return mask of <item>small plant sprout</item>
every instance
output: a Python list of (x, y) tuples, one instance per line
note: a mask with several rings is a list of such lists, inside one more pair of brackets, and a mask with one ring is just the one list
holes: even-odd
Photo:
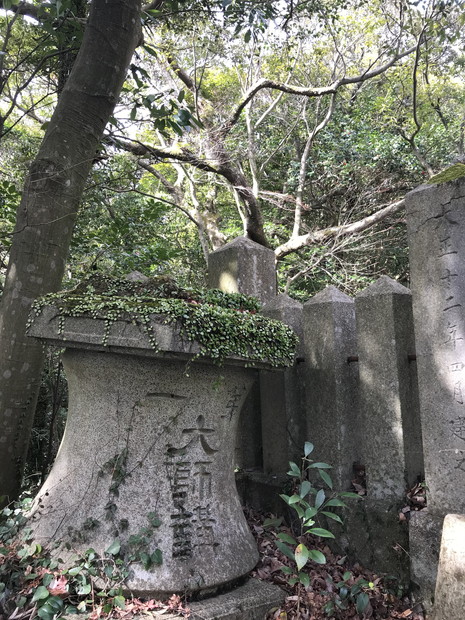
[[(334, 492), (332, 480), (328, 472), (332, 466), (326, 463), (313, 461), (310, 457), (314, 449), (314, 444), (306, 441), (300, 467), (294, 462), (289, 462), (290, 468), (288, 475), (296, 479), (296, 488), (295, 493), (291, 495), (281, 494), (280, 496), (297, 514), (299, 522), (300, 534), (296, 537), (284, 532), (277, 534), (276, 545), (281, 552), (292, 561), (293, 566), (283, 566), (281, 570), (287, 576), (287, 580), (290, 586), (300, 583), (305, 587), (309, 587), (310, 581), (308, 573), (303, 570), (309, 560), (321, 564), (326, 563), (326, 557), (320, 550), (310, 548), (301, 540), (305, 535), (309, 534), (324, 538), (335, 538), (332, 532), (316, 525), (316, 516), (323, 515), (329, 520), (342, 524), (342, 518), (333, 510), (347, 506), (342, 498), (360, 498), (357, 494), (350, 492)], [(320, 479), (328, 489), (319, 488), (309, 479), (313, 472), (317, 473)]]

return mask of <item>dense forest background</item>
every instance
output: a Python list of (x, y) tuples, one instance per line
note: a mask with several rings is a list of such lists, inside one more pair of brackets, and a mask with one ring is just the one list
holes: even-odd
[[(109, 122), (93, 148), (91, 173), (81, 172), (82, 188), (75, 192), (70, 247), (63, 273), (41, 291), (36, 274), (36, 293), (74, 285), (93, 269), (120, 276), (136, 269), (146, 275), (168, 274), (189, 285), (205, 285), (208, 254), (242, 233), (276, 251), (279, 290), (303, 301), (329, 283), (353, 294), (384, 273), (408, 285), (408, 258), (402, 196), (438, 171), (464, 157), (465, 114), (463, 0), (280, 0), (155, 0), (138, 11), (142, 32), (117, 104), (108, 107)], [(4, 343), (12, 329), (5, 316), (14, 308), (12, 256), (15, 241), (31, 223), (20, 219), (30, 206), (25, 206), (40, 149), (61, 131), (61, 144), (67, 144), (66, 132), (74, 123), (74, 116), (56, 118), (61, 103), (64, 108), (77, 72), (71, 73), (87, 24), (89, 5), (82, 0), (54, 0), (31, 3), (2, 0), (0, 16), (0, 291), (5, 289), (0, 314)], [(44, 422), (34, 436), (37, 458), (30, 470), (45, 473), (53, 441), (53, 422), (61, 412), (62, 377), (58, 361), (51, 356), (42, 385), (39, 410)], [(93, 110), (82, 108), (75, 116), (83, 142), (91, 129)], [(33, 224), (39, 228), (69, 216), (49, 208), (46, 221)], [(108, 39), (115, 50), (122, 46), (117, 29)]]

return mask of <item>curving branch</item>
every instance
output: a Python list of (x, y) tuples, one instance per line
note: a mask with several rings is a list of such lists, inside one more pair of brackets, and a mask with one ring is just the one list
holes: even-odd
[(402, 52), (398, 53), (393, 56), (391, 60), (376, 69), (368, 70), (356, 76), (340, 78), (328, 86), (324, 87), (303, 87), (286, 84), (282, 84), (268, 79), (261, 79), (246, 92), (243, 100), (239, 105), (230, 119), (225, 125), (222, 131), (224, 137), (231, 130), (238, 121), (244, 109), (257, 93), (264, 89), (271, 89), (280, 91), (284, 93), (309, 97), (318, 97), (329, 94), (335, 94), (341, 87), (352, 84), (362, 83), (384, 73), (393, 66), (400, 60), (416, 51), (418, 45), (416, 45)]
[(304, 247), (323, 242), (331, 238), (338, 236), (345, 236), (358, 233), (374, 225), (402, 209), (405, 201), (403, 199), (380, 209), (373, 214), (355, 222), (338, 226), (334, 226), (315, 231), (292, 238), (288, 241), (275, 249), (275, 255), (277, 260), (281, 259), (287, 255)]

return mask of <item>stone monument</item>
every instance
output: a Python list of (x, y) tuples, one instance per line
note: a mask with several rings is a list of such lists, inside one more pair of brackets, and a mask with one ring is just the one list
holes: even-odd
[(448, 182), (421, 186), (406, 196), (407, 221), (410, 251), (410, 261), (421, 417), (428, 504), (428, 509), (414, 515), (410, 524), (410, 547), (413, 577), (418, 584), (428, 606), (434, 593), (442, 522), (447, 513), (465, 513), (465, 272), (463, 268), (465, 252), (465, 176)]
[(98, 314), (91, 316), (70, 310), (65, 319), (55, 305), (44, 305), (39, 309), (30, 329), (30, 335), (66, 349), (63, 361), (69, 385), (69, 413), (63, 441), (51, 472), (36, 498), (30, 521), (36, 540), (48, 545), (58, 542), (57, 554), (63, 557), (64, 542), (73, 552), (82, 553), (90, 547), (103, 556), (108, 548), (115, 544), (120, 547), (123, 558), (136, 552), (151, 562), (133, 561), (126, 587), (131, 593), (142, 596), (162, 596), (175, 592), (208, 593), (235, 582), (253, 568), (258, 558), (256, 546), (243, 515), (234, 483), (234, 443), (239, 411), (257, 372), (239, 356), (229, 356), (220, 367), (205, 357), (191, 361), (203, 350), (198, 342), (188, 341), (177, 323), (165, 324), (163, 316), (153, 315), (144, 329), (128, 316), (114, 315), (111, 322)]

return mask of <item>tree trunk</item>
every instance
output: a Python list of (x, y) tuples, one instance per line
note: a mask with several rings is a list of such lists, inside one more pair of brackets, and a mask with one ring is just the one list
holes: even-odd
[(140, 0), (93, 0), (89, 20), (78, 56), (58, 103), (36, 158), (31, 166), (18, 211), (6, 280), (0, 307), (0, 493), (4, 503), (15, 498), (20, 488), (39, 385), (43, 356), (41, 344), (25, 336), (26, 324), (31, 304), (36, 297), (59, 289), (63, 274), (81, 195), (104, 129), (117, 101), (131, 57), (140, 37)]

